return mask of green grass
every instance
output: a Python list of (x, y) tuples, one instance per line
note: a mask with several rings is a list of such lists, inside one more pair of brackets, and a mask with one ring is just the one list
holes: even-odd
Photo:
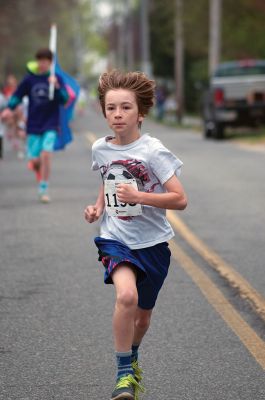
[(265, 143), (265, 130), (264, 126), (259, 128), (238, 128), (233, 130), (227, 129), (226, 133), (225, 134), (225, 138), (229, 140), (238, 141), (244, 142), (250, 144), (260, 144)]
[[(243, 126), (239, 128), (225, 128), (225, 135), (224, 140), (236, 141), (237, 142), (243, 142), (251, 145), (265, 144), (265, 127), (254, 128), (248, 127), (244, 128)], [(153, 115), (149, 115), (148, 117), (155, 122), (162, 125), (178, 129), (190, 129), (202, 135), (203, 135), (202, 128), (201, 124), (192, 124), (184, 123), (180, 124), (176, 121), (171, 121), (165, 118), (164, 120), (160, 121)]]
[(156, 116), (151, 114), (147, 117), (151, 120), (161, 125), (178, 129), (188, 129), (188, 130), (192, 129), (192, 130), (201, 132), (201, 126), (200, 124), (182, 123), (176, 122), (178, 121), (171, 120), (168, 118), (164, 118), (163, 120), (159, 120), (155, 117)]

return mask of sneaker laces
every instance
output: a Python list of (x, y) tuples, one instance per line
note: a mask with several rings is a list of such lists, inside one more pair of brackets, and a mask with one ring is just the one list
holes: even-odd
[(132, 363), (132, 367), (134, 371), (135, 379), (139, 382), (143, 381), (142, 380), (142, 375), (143, 371), (139, 366), (139, 364), (137, 360), (134, 360)]
[[(144, 388), (137, 382), (133, 375), (129, 374), (131, 375), (122, 376), (118, 381), (115, 388), (117, 389), (124, 388), (132, 386), (134, 386), (135, 391), (140, 392), (138, 391), (144, 392)], [(136, 394), (136, 399), (138, 398)]]

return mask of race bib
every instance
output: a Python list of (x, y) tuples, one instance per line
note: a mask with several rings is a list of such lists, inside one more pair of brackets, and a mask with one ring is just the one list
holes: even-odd
[(116, 193), (116, 186), (121, 183), (129, 184), (133, 186), (138, 191), (137, 183), (135, 179), (129, 179), (127, 180), (104, 180), (104, 186), (105, 204), (106, 210), (109, 216), (137, 216), (142, 214), (142, 207), (140, 204), (132, 203), (122, 203), (118, 201)]

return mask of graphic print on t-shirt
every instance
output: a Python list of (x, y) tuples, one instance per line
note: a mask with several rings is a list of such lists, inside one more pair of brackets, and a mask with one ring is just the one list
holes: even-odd
[(44, 104), (48, 102), (49, 100), (49, 95), (48, 97), (49, 91), (48, 93), (49, 88), (48, 84), (44, 82), (39, 82), (34, 85), (31, 90), (31, 95), (34, 103), (35, 102), (37, 104)]
[(153, 192), (155, 187), (158, 182), (150, 186), (150, 179), (146, 167), (139, 161), (135, 159), (131, 159), (129, 160), (117, 160), (108, 165), (104, 165), (100, 167), (102, 176), (105, 183), (105, 198), (106, 210), (109, 215), (124, 219), (130, 220), (132, 216), (141, 215), (142, 211), (141, 205), (132, 203), (119, 203), (116, 196), (116, 185), (122, 182), (133, 185), (137, 189), (142, 191)]

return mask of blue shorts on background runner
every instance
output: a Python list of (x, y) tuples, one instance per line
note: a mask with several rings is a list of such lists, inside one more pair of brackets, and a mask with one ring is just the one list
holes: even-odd
[(41, 134), (28, 134), (27, 137), (27, 158), (30, 159), (34, 159), (39, 158), (42, 151), (50, 152), (54, 152), (54, 147), (57, 135), (57, 132), (52, 130), (53, 131), (48, 131), (44, 132)]
[(95, 239), (95, 243), (99, 250), (99, 259), (103, 264), (105, 268), (104, 282), (107, 284), (113, 284), (111, 274), (115, 267), (123, 263), (131, 264), (136, 268), (137, 274), (138, 306), (143, 309), (151, 309), (154, 307), (158, 294), (167, 275), (170, 262), (171, 253), (167, 242), (163, 242), (151, 247), (139, 249), (129, 249), (126, 245), (115, 240), (113, 240), (96, 237)]

